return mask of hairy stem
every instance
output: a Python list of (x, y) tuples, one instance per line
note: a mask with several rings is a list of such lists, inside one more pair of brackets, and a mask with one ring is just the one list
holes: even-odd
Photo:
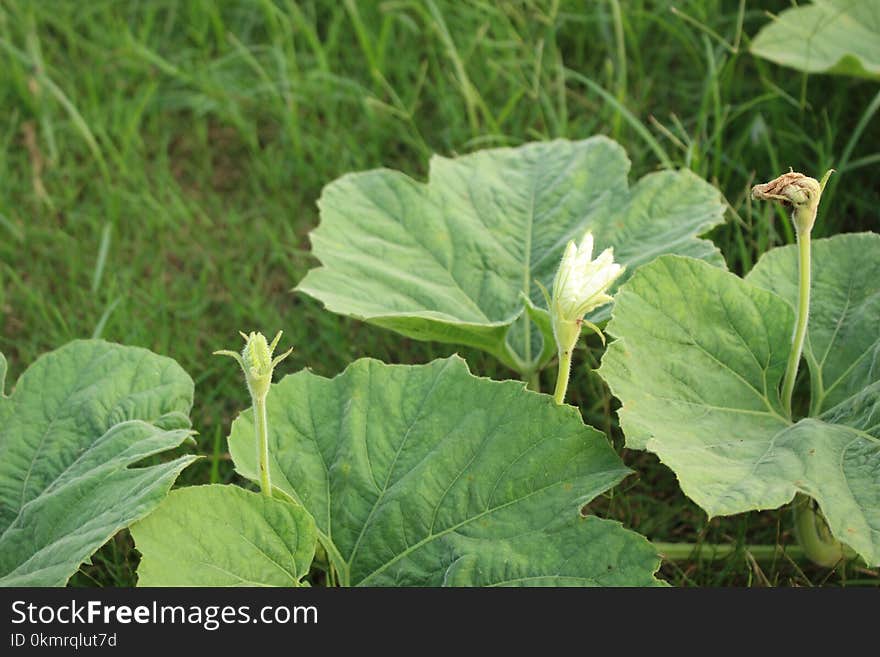
[(572, 358), (572, 349), (560, 351), (558, 359), (558, 368), (556, 384), (554, 395), (554, 399), (557, 405), (563, 405), (569, 381)]
[(266, 401), (265, 396), (255, 396), (254, 401), (254, 410), (255, 432), (257, 439), (257, 460), (259, 471), (261, 491), (264, 495), (271, 496), (272, 492), (269, 467), (268, 425), (266, 409)]
[(799, 272), (797, 317), (792, 346), (783, 380), (782, 397), (783, 407), (789, 418), (792, 418), (792, 398), (800, 361), (802, 357), (803, 350), (808, 324), (810, 305), (811, 271), (811, 238), (809, 230), (797, 232), (798, 254), (798, 268)]

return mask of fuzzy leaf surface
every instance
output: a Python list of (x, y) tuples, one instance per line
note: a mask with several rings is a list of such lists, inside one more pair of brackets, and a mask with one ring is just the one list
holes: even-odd
[(131, 527), (131, 532), (142, 558), (138, 568), (138, 586), (301, 586), (301, 580), (308, 572), (315, 553), (316, 537), (314, 520), (305, 509), (288, 501), (272, 498), (231, 485), (205, 485), (174, 490), (154, 512)]
[(144, 467), (131, 467), (146, 458), (179, 446), (190, 434), (188, 416), (193, 400), (193, 382), (176, 362), (143, 349), (92, 340), (73, 342), (38, 359), (23, 373), (9, 397), (0, 396), (0, 586), (63, 586), (83, 561), (120, 530), (152, 511), (163, 499), (180, 472), (195, 457), (184, 457)]
[[(579, 516), (581, 507), (629, 474), (602, 434), (584, 425), (575, 408), (556, 406), (551, 397), (527, 391), (522, 383), (493, 381), (472, 376), (461, 358), (453, 357), (418, 366), (391, 366), (369, 359), (358, 360), (332, 380), (302, 370), (273, 385), (267, 400), (272, 479), (280, 494), (300, 502), (315, 518), (319, 536), (345, 584), (356, 586), (418, 586), (558, 583), (651, 585), (659, 562), (655, 551), (645, 539), (613, 522)], [(229, 444), (238, 471), (247, 478), (255, 479), (255, 446), (251, 410), (234, 421)]]
[[(580, 240), (586, 230), (592, 230), (597, 251), (613, 245), (616, 258), (631, 269), (665, 252), (691, 255), (724, 265), (714, 244), (696, 237), (721, 222), (724, 208), (718, 191), (691, 173), (666, 171), (647, 175), (630, 189), (627, 180), (630, 163), (622, 147), (604, 136), (577, 142), (560, 140), (482, 151), (452, 159), (436, 156), (431, 159), (428, 183), (421, 183), (397, 171), (383, 169), (345, 175), (324, 188), (319, 204), (322, 222), (311, 234), (312, 251), (323, 265), (309, 272), (297, 289), (323, 302), (329, 310), (380, 325), (416, 339), (467, 345), (483, 349), (520, 372), (545, 364), (556, 351), (548, 320), (533, 327), (523, 314), (529, 300), (536, 307), (532, 313), (548, 314), (537, 281), (549, 289), (568, 240)], [(606, 307), (589, 318), (595, 322), (608, 317)]]
[[(783, 283), (777, 284), (783, 297), (753, 283), (795, 275), (790, 249), (770, 251), (749, 281), (690, 258), (664, 257), (638, 271), (620, 291), (608, 332), (617, 338), (606, 352), (599, 371), (621, 402), (620, 421), (630, 447), (653, 451), (678, 475), (683, 491), (712, 516), (778, 507), (790, 501), (798, 490), (817, 499), (836, 538), (852, 546), (869, 564), (880, 564), (880, 443), (876, 428), (877, 378), (850, 347), (841, 345), (836, 356), (825, 362), (828, 372), (849, 371), (862, 388), (840, 401), (828, 395), (816, 415), (792, 423), (783, 412), (778, 392), (790, 349), (795, 315)], [(875, 236), (841, 236), (813, 243), (817, 277), (813, 292), (816, 315), (810, 326), (810, 362), (832, 342), (845, 338), (859, 349), (876, 344), (879, 321), (876, 279), (869, 279), (880, 253)], [(852, 256), (855, 238), (867, 252), (860, 255), (869, 270), (860, 272)], [(838, 326), (837, 338), (830, 326)]]

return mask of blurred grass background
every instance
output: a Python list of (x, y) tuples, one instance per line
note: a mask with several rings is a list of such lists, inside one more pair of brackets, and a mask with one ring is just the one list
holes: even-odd
[[(209, 354), (217, 348), (238, 348), (238, 330), (286, 331), (282, 344), (297, 347), (280, 374), (306, 367), (331, 376), (356, 357), (373, 356), (389, 362), (418, 363), (459, 350), (476, 373), (507, 379), (511, 374), (477, 351), (417, 342), (324, 312), (313, 300), (289, 292), (312, 265), (307, 236), (318, 220), (315, 202), (322, 186), (345, 172), (387, 165), (423, 178), (431, 153), (450, 155), (533, 140), (606, 134), (623, 143), (633, 161), (633, 178), (665, 166), (689, 168), (720, 187), (730, 205), (726, 224), (711, 234), (735, 272), (745, 273), (768, 247), (794, 241), (790, 224), (781, 210), (749, 203), (748, 187), (793, 167), (813, 176), (837, 167), (833, 199), (824, 198), (816, 235), (880, 228), (875, 170), (880, 160), (877, 83), (827, 76), (806, 76), (749, 56), (749, 37), (788, 3), (726, 0), (526, 0), (499, 2), (472, 0), (153, 0), (146, 2), (54, 0), (0, 0), (0, 348), (10, 360), (10, 384), (35, 357), (74, 338), (100, 336), (175, 357), (197, 383), (193, 419), (204, 460), (185, 471), (181, 484), (233, 480), (224, 439), (231, 419), (249, 402), (236, 366)], [(620, 449), (637, 474), (591, 508), (659, 541), (726, 542), (741, 547), (725, 560), (664, 563), (662, 576), (679, 585), (876, 585), (878, 573), (853, 566), (828, 572), (785, 557), (760, 564), (744, 547), (749, 544), (793, 544), (784, 510), (711, 520), (680, 493), (674, 476), (652, 456)], [(619, 448), (622, 443), (607, 390), (595, 374), (600, 344), (591, 338), (571, 381), (570, 401), (581, 405), (586, 421), (606, 430)], [(75, 585), (131, 585), (138, 556), (125, 532), (114, 539), (72, 580)]]

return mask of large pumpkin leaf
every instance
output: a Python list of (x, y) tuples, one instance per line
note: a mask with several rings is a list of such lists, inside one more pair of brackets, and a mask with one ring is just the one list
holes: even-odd
[(131, 527), (131, 533), (142, 556), (138, 569), (138, 586), (300, 586), (302, 577), (308, 572), (315, 553), (316, 537), (314, 521), (307, 511), (291, 502), (272, 498), (234, 486), (209, 485), (178, 489), (170, 494), (154, 512)]
[(880, 0), (816, 0), (813, 4), (787, 9), (759, 32), (751, 45), (751, 52), (776, 63), (810, 73), (836, 73), (876, 79), (880, 77)]
[[(848, 408), (861, 423), (861, 428), (880, 437), (880, 327), (880, 235), (872, 233), (838, 235), (831, 239), (815, 240), (812, 245), (812, 299), (808, 333), (804, 353), (811, 375), (811, 416), (827, 412), (836, 416)], [(774, 292), (795, 307), (797, 296), (797, 247), (793, 245), (773, 250), (764, 255), (745, 279)]]
[(444, 577), (444, 586), (655, 586), (659, 583), (652, 574), (656, 569), (656, 551), (647, 546), (645, 541), (633, 539), (633, 533), (621, 529), (619, 523), (594, 517), (579, 517), (573, 521), (557, 522), (551, 527), (510, 540), (491, 541), (479, 540), (470, 545), (463, 543), (463, 555), (451, 564)]
[[(620, 290), (608, 332), (617, 337), (604, 356), (600, 372), (623, 405), (618, 414), (629, 446), (655, 452), (677, 475), (684, 492), (713, 516), (780, 507), (800, 491), (817, 499), (835, 536), (857, 550), (870, 564), (880, 563), (880, 450), (876, 422), (876, 409), (878, 387), (862, 377), (857, 380), (868, 387), (817, 416), (793, 423), (783, 413), (778, 392), (790, 348), (795, 314), (790, 304), (777, 294), (696, 260), (669, 256), (644, 267)], [(876, 301), (876, 281), (865, 278), (859, 291), (849, 288), (858, 278), (847, 260), (856, 245), (851, 237), (816, 241), (815, 325), (811, 319), (811, 360), (829, 344), (829, 327), (837, 324), (841, 340), (876, 344), (880, 308)], [(767, 255), (766, 271), (779, 270), (770, 277), (795, 275), (796, 270), (784, 271), (790, 251)], [(875, 237), (860, 236), (858, 246), (865, 263), (880, 257)], [(832, 372), (853, 355), (850, 345), (826, 362)], [(853, 366), (850, 376), (863, 371)], [(840, 410), (848, 403), (851, 413)]]
[[(518, 371), (527, 372), (543, 365), (556, 352), (537, 280), (549, 288), (567, 241), (580, 238), (588, 228), (594, 233), (597, 250), (613, 245), (617, 259), (633, 268), (663, 253), (688, 254), (724, 266), (716, 247), (695, 237), (722, 222), (723, 207), (718, 191), (688, 171), (650, 173), (629, 190), (626, 179), (630, 164), (621, 146), (606, 138), (595, 137), (580, 142), (557, 141), (480, 151), (454, 160), (437, 156), (431, 159), (429, 183), (420, 183), (399, 172), (384, 169), (346, 175), (326, 187), (320, 199), (321, 225), (311, 233), (312, 249), (324, 266), (311, 271), (296, 288), (322, 301), (330, 311), (353, 316), (418, 339), (469, 345), (483, 349)], [(607, 308), (590, 318), (596, 322), (607, 317)]]
[[(344, 584), (364, 586), (499, 584), (508, 583), (656, 585), (657, 554), (646, 540), (613, 522), (579, 516), (582, 506), (629, 474), (602, 434), (584, 425), (575, 408), (556, 406), (551, 397), (527, 391), (521, 383), (492, 381), (472, 376), (461, 358), (455, 357), (420, 366), (391, 366), (367, 359), (358, 360), (333, 380), (302, 371), (273, 385), (266, 405), (270, 429), (270, 471), (279, 492), (302, 504), (314, 516), (320, 537)], [(234, 421), (229, 444), (238, 471), (248, 478), (256, 478), (254, 437), (251, 410)]]
[(77, 341), (41, 357), (23, 373), (9, 398), (0, 395), (0, 584), (10, 586), (62, 586), (87, 558), (117, 532), (151, 511), (161, 501), (182, 469), (194, 459), (184, 456), (166, 463), (138, 468), (128, 467), (150, 456), (178, 446), (190, 435), (188, 415), (192, 402), (193, 384), (189, 376), (172, 360), (139, 348), (125, 347), (100, 341)]

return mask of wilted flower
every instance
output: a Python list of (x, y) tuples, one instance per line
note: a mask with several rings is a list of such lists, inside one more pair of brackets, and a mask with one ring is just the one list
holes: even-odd
[(792, 220), (799, 233), (811, 231), (816, 218), (819, 202), (823, 189), (831, 171), (827, 172), (821, 182), (798, 172), (790, 171), (767, 183), (755, 185), (752, 189), (752, 197), (761, 200), (774, 200), (779, 201), (792, 209)]

